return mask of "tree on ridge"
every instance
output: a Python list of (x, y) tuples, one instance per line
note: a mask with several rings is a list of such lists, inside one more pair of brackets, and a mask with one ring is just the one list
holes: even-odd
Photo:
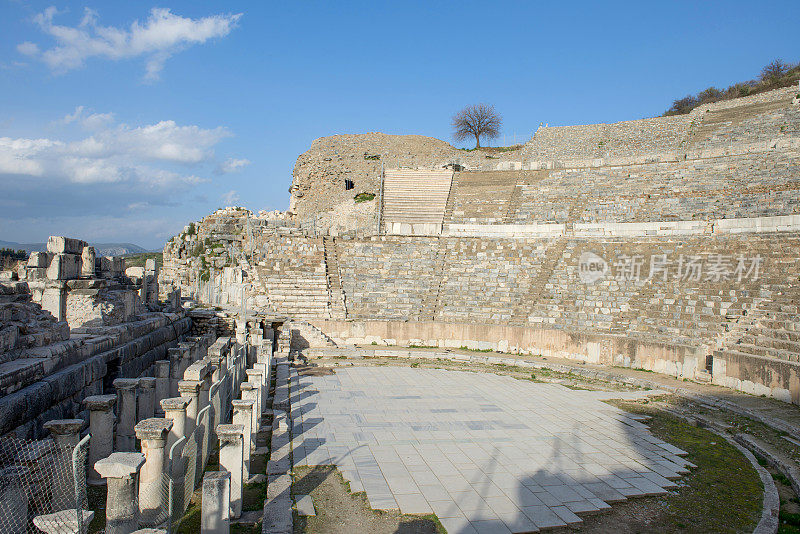
[(483, 104), (468, 105), (452, 117), (453, 137), (458, 141), (462, 141), (469, 138), (474, 137), (476, 141), (476, 148), (480, 148), (480, 138), (484, 137), (489, 139), (498, 137), (502, 126), (502, 117), (495, 111), (494, 106)]

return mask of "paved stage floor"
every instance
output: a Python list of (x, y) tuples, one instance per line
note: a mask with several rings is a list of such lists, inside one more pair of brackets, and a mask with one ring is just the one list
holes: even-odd
[(570, 389), (560, 385), (527, 381), (486, 373), (381, 366), (339, 368), (330, 376), (291, 376), (291, 407), (294, 465), (337, 465), (354, 492), (364, 490), (373, 509), (398, 509), (409, 514), (436, 514), (450, 534), (527, 532), (580, 521), (578, 515), (608, 509), (610, 504), (631, 497), (665, 493), (688, 466), (684, 452), (651, 435), (641, 418), (611, 407), (601, 399), (642, 397), (655, 392), (600, 392)]

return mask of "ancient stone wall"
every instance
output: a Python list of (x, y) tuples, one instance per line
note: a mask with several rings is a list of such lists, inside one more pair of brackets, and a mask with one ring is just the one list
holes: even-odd
[[(317, 218), (319, 228), (338, 228), (341, 232), (374, 224), (376, 207), (380, 188), (380, 173), (382, 165), (387, 168), (438, 169), (454, 164), (472, 168), (479, 168), (487, 162), (515, 161), (519, 159), (519, 151), (495, 154), (481, 151), (466, 151), (457, 149), (448, 143), (434, 138), (415, 135), (392, 135), (375, 132), (357, 135), (339, 135), (320, 138), (314, 141), (310, 149), (298, 157), (294, 168), (292, 185), (290, 189), (290, 209), (300, 219)], [(354, 196), (363, 192), (376, 194), (376, 200), (356, 204)], [(353, 181), (353, 190), (345, 189), (345, 180)]]

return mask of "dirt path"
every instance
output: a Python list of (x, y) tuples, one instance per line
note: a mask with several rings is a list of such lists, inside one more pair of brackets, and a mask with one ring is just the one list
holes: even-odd
[(311, 495), (318, 515), (309, 517), (294, 516), (294, 534), (354, 534), (359, 533), (382, 534), (444, 534), (444, 530), (438, 530), (437, 522), (433, 516), (422, 516), (403, 515), (396, 511), (385, 512), (372, 510), (363, 493), (353, 494), (349, 493), (348, 486), (337, 469), (331, 466), (317, 466), (310, 468), (295, 468), (294, 474), (293, 491), (294, 495)]

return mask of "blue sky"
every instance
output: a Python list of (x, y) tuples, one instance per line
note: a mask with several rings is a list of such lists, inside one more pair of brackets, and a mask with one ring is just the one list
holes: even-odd
[(503, 115), (507, 143), (529, 139), (541, 121), (552, 125), (618, 121), (658, 115), (676, 99), (691, 92), (753, 78), (764, 64), (777, 57), (793, 62), (800, 60), (800, 2), (412, 2), (178, 2), (151, 4), (139, 2), (39, 2), (0, 0), (0, 239), (24, 242), (45, 240), (48, 234), (66, 234), (95, 241), (128, 241), (156, 249), (185, 224), (231, 202), (254, 209), (286, 209), (294, 159), (317, 137), (341, 133), (381, 132), (429, 135), (450, 141), (449, 117), (465, 104), (488, 102)]

